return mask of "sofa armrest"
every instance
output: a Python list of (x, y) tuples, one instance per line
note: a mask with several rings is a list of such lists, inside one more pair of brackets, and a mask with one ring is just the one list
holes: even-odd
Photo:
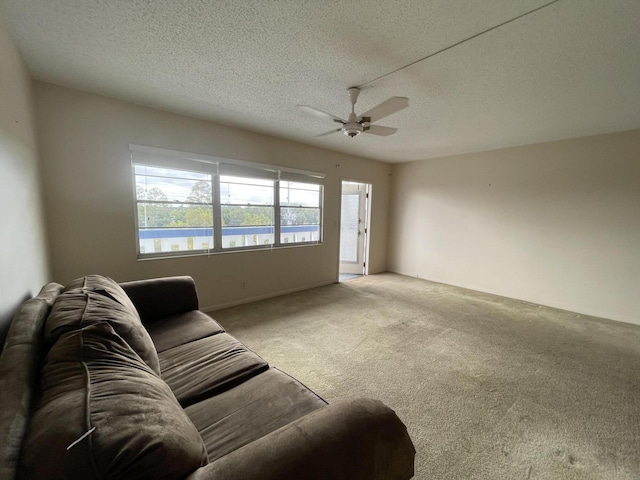
[(407, 480), (413, 477), (415, 450), (404, 425), (392, 410), (379, 401), (367, 399), (358, 399), (329, 405), (307, 415), (193, 472), (186, 480), (243, 480), (254, 479), (269, 480), (294, 479), (317, 480), (323, 479), (376, 480)]
[(147, 323), (164, 318), (194, 310), (198, 310), (199, 306), (197, 293), (194, 280), (188, 276), (174, 276), (121, 283), (120, 285), (136, 307), (143, 323)]

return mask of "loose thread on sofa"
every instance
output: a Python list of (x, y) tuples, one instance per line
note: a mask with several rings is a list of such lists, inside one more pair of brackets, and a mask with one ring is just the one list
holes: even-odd
[(70, 449), (81, 441), (93, 432), (96, 428), (95, 426), (93, 427), (81, 436), (76, 440), (69, 445), (66, 450), (68, 451)]

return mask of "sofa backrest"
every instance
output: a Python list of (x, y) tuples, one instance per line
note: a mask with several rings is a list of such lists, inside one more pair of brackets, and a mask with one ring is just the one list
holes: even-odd
[(64, 286), (54, 283), (46, 284), (37, 296), (23, 303), (15, 315), (9, 328), (0, 359), (0, 437), (0, 479), (14, 479), (23, 437), (26, 430), (33, 393), (36, 387), (42, 355), (43, 325), (57, 296), (62, 292)]
[(156, 374), (160, 375), (160, 368), (158, 356), (151, 337), (143, 325), (135, 306), (119, 284), (110, 278), (98, 275), (89, 275), (75, 280), (68, 284), (63, 292), (56, 301), (46, 322), (44, 330), (45, 340), (49, 346), (56, 342), (59, 337), (66, 332), (75, 330), (99, 322), (108, 322), (115, 330), (136, 352), (141, 358)]

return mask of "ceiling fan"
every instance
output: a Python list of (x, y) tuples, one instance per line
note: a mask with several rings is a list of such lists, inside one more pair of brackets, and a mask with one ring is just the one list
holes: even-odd
[(404, 97), (391, 97), (385, 101), (365, 112), (361, 116), (356, 116), (355, 111), (355, 106), (361, 89), (357, 87), (352, 87), (347, 90), (352, 106), (351, 113), (346, 121), (334, 115), (307, 105), (298, 105), (298, 107), (315, 115), (330, 119), (337, 123), (341, 123), (342, 127), (315, 136), (318, 137), (324, 136), (341, 131), (347, 136), (352, 138), (362, 133), (372, 134), (382, 136), (387, 136), (396, 133), (397, 128), (375, 125), (371, 124), (375, 122), (408, 107), (408, 98)]

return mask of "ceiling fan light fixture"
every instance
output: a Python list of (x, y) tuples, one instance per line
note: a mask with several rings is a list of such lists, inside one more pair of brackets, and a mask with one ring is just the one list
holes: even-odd
[(347, 123), (343, 125), (342, 131), (344, 135), (352, 138), (357, 136), (361, 134), (362, 133), (364, 129), (362, 125), (359, 123), (356, 122), (352, 123)]

